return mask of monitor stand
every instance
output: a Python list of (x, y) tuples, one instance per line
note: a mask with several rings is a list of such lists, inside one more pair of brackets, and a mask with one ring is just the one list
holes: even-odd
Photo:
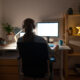
[(49, 37), (47, 37), (47, 41), (49, 44)]
[(47, 37), (47, 42), (49, 43), (53, 43), (54, 41), (54, 39), (50, 37)]

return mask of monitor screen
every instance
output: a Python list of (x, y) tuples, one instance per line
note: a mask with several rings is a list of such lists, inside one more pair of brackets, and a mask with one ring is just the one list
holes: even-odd
[(20, 37), (24, 36), (25, 32), (21, 32), (20, 35)]
[(37, 35), (41, 36), (54, 37), (58, 37), (59, 33), (58, 34), (59, 30), (58, 32), (59, 24), (58, 22), (54, 22), (50, 23), (52, 22), (48, 23), (42, 23), (44, 22), (40, 23), (42, 22), (38, 23), (37, 24)]

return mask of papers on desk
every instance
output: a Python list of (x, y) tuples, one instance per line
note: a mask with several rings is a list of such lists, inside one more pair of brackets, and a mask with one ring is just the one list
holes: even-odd
[[(68, 46), (64, 44), (61, 46), (59, 45), (59, 50), (70, 50), (72, 49)], [(59, 44), (57, 42), (53, 43), (48, 43), (48, 44), (51, 49), (54, 49), (56, 46), (57, 45)]]
[(61, 46), (59, 46), (59, 49), (62, 50), (70, 50), (71, 48), (69, 46), (65, 45)]
[(12, 47), (10, 46), (16, 47), (17, 45), (17, 43), (15, 42), (8, 44), (7, 47)]
[(1, 49), (8, 50), (16, 50), (16, 47), (12, 47), (14, 46), (10, 47), (4, 47)]

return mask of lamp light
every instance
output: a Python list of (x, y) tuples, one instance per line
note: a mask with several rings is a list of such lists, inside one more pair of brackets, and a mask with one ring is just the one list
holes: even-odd
[(78, 29), (78, 34), (80, 34), (80, 26), (75, 27)]

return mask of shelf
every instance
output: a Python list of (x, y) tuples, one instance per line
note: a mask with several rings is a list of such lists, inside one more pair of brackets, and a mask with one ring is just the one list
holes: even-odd
[(67, 54), (67, 56), (80, 56), (80, 53), (73, 53), (71, 54)]
[(69, 69), (68, 75), (77, 75), (77, 73), (75, 73), (75, 71), (71, 69)]
[(74, 14), (70, 15), (67, 15), (72, 17), (75, 16), (80, 16), (80, 14)]
[(77, 36), (79, 36), (80, 38), (80, 34), (75, 34), (71, 35), (76, 37)]
[(78, 76), (78, 73), (73, 70), (74, 69), (69, 69), (69, 71), (68, 75), (71, 76), (71, 75)]
[(74, 76), (68, 76), (68, 80), (80, 80), (80, 76), (76, 76), (72, 75)]
[[(78, 76), (77, 72), (73, 69), (71, 69), (75, 67), (74, 64), (78, 64), (79, 63), (80, 65), (80, 61), (77, 59), (80, 59), (80, 34), (78, 34), (78, 30), (75, 29), (77, 29), (76, 26), (80, 25), (80, 14), (73, 14), (71, 15), (65, 15), (64, 18), (64, 26), (65, 30), (64, 28), (65, 36), (65, 43), (69, 45), (74, 53), (69, 53), (71, 54), (67, 53), (69, 54), (65, 54), (65, 58), (64, 61), (65, 59), (64, 63), (65, 63), (64, 67), (65, 71), (64, 69), (65, 73), (65, 79), (68, 80), (73, 80), (74, 79), (75, 80), (73, 77), (73, 79), (69, 79), (69, 76)], [(73, 30), (71, 35), (69, 32), (69, 28), (72, 27)]]

